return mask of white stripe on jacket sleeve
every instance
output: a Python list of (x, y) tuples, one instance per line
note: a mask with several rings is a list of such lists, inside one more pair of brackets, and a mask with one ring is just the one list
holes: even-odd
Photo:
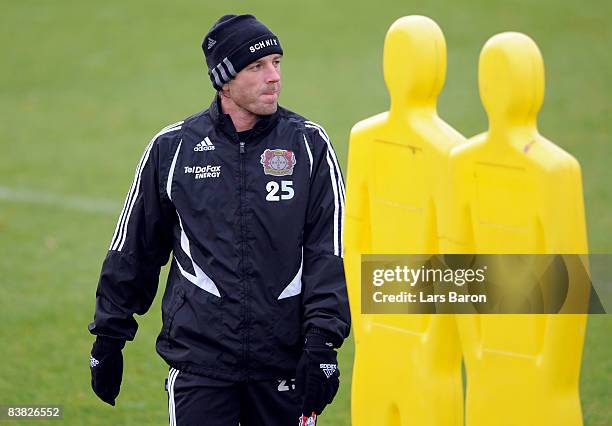
[(333, 232), (334, 236), (334, 254), (343, 258), (343, 240), (344, 216), (345, 204), (344, 206), (345, 191), (343, 179), (336, 155), (330, 140), (325, 131), (320, 125), (310, 121), (306, 121), (304, 127), (316, 129), (321, 137), (326, 142), (327, 148), (327, 153), (326, 158), (330, 171), (330, 175), (334, 197), (334, 228)]
[(153, 137), (147, 146), (136, 169), (135, 176), (127, 196), (114, 233), (109, 250), (121, 251), (126, 239), (128, 223), (134, 205), (140, 190), (140, 182), (142, 171), (148, 160), (150, 152), (156, 139), (161, 135), (181, 129), (182, 121), (181, 121), (165, 127)]

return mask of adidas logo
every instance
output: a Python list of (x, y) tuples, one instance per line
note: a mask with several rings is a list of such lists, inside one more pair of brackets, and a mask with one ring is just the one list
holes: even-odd
[(208, 38), (208, 42), (207, 49), (209, 50), (216, 44), (216, 40), (212, 39), (213, 38)]
[(215, 147), (207, 136), (206, 138), (205, 136), (204, 140), (200, 141), (194, 148), (193, 150), (197, 152), (198, 151), (210, 151), (215, 150)]
[(337, 368), (337, 365), (335, 364), (320, 364), (320, 367), (323, 371), (325, 375), (328, 379), (333, 375)]
[(92, 368), (96, 367), (99, 363), (99, 361), (92, 356), (90, 354), (90, 367)]

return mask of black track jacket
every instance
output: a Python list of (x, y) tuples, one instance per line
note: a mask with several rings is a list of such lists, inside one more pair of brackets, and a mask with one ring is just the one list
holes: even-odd
[(219, 102), (216, 98), (208, 109), (163, 129), (150, 141), (139, 163), (102, 268), (96, 295), (95, 317), (88, 330), (96, 335), (133, 340), (138, 326), (133, 315), (147, 312), (156, 294), (161, 267), (167, 263), (171, 252), (173, 256), (162, 303), (163, 326), (157, 340), (157, 351), (168, 364), (176, 369), (227, 380), (259, 380), (294, 377), (305, 333), (325, 334), (335, 339), (338, 347), (350, 332), (350, 318), (342, 255), (344, 188), (341, 171), (329, 138), (322, 127), (280, 107), (275, 114), (261, 118), (248, 136), (241, 142), (228, 115), (221, 113)]

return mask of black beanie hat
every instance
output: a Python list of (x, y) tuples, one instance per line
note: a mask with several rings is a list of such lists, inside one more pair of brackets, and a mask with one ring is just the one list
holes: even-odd
[(208, 73), (213, 85), (216, 90), (221, 90), (222, 86), (235, 77), (237, 73), (251, 63), (265, 56), (276, 53), (283, 54), (278, 38), (264, 24), (257, 20), (255, 16), (249, 14), (239, 15), (232, 14), (222, 16), (212, 27), (204, 38), (202, 45), (208, 68)]

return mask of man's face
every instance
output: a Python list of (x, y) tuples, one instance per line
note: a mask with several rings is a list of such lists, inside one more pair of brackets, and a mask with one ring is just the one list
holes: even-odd
[(223, 94), (231, 98), (236, 105), (256, 115), (269, 115), (274, 113), (277, 109), (278, 98), (281, 88), (280, 63), (282, 56), (278, 54), (271, 54), (260, 59), (250, 64), (238, 73), (234, 79), (224, 85), (223, 90)]

